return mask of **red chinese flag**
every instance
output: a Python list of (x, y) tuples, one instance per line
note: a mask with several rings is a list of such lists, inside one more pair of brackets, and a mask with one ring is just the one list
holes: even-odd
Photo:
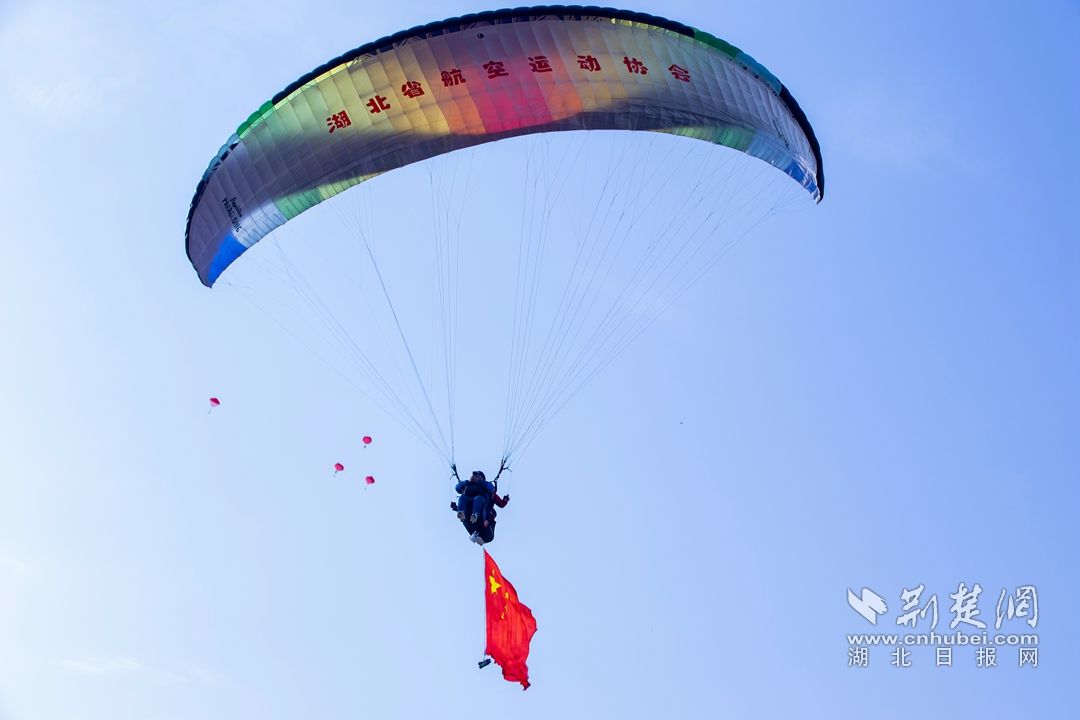
[(527, 662), (530, 642), (538, 627), (530, 609), (519, 601), (516, 591), (511, 583), (503, 577), (496, 563), (485, 549), (486, 652), (502, 669), (505, 680), (522, 683), (523, 689), (529, 688)]

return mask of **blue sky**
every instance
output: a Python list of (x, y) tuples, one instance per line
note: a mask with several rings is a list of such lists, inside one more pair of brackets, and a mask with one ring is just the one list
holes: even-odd
[[(228, 289), (202, 288), (183, 253), (183, 218), (206, 162), (240, 121), (289, 81), (343, 51), (400, 29), (488, 7), (404, 1), (379, 7), (333, 2), (302, 12), (295, 3), (75, 4), (18, 1), (0, 6), (0, 135), (5, 139), (0, 188), (0, 338), (0, 718), (475, 717), (478, 702), (495, 717), (833, 716), (850, 711), (878, 717), (1074, 717), (1080, 626), (1074, 614), (1080, 436), (1080, 245), (1071, 209), (1080, 190), (1075, 3), (759, 3), (738, 5), (680, 2), (634, 6), (707, 30), (753, 54), (791, 88), (819, 134), (829, 179), (823, 204), (770, 218), (553, 419), (517, 467), (493, 554), (538, 618), (528, 693), (473, 665), (482, 652), (481, 556), (449, 515), (445, 468), (380, 410)], [(846, 603), (847, 589), (873, 588), (888, 599), (892, 623), (902, 590), (923, 582), (945, 608), (960, 582), (982, 584), (984, 619), (1001, 589), (1033, 584), (1040, 590), (1040, 667), (977, 669), (967, 656), (939, 669), (928, 656), (901, 670), (879, 653), (865, 670), (847, 667), (847, 634), (871, 629)], [(485, 466), (488, 405), (485, 356), (462, 361), (463, 464)], [(357, 190), (359, 203), (425, 193), (428, 175), (419, 171)], [(364, 492), (362, 470), (380, 479)], [(210, 394), (225, 404), (207, 415)]]

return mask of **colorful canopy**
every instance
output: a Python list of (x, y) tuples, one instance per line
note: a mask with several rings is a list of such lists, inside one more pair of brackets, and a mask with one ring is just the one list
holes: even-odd
[(825, 186), (820, 153), (813, 131), (792, 95), (770, 72), (737, 48), (702, 31), (654, 16), (608, 8), (557, 6), (485, 12), (414, 28), (357, 48), (300, 78), (249, 117), (216, 155), (199, 184), (189, 212), (186, 236), (187, 254), (204, 285), (211, 286), (230, 263), (275, 228), (325, 199), (381, 173), (446, 152), (517, 135), (564, 130), (607, 129), (672, 133), (731, 147), (766, 161), (792, 177), (820, 201)]

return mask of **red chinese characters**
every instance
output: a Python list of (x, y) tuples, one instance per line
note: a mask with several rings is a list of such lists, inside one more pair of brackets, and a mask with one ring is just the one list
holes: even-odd
[(644, 75), (648, 74), (648, 69), (640, 59), (624, 56), (623, 61), (624, 65), (626, 66), (629, 73), (634, 74), (639, 74)]
[(689, 70), (673, 63), (668, 69), (672, 76), (681, 81), (691, 83), (691, 78)]
[(409, 98), (415, 98), (424, 95), (425, 93), (420, 82), (416, 81), (406, 81), (401, 87), (402, 94)]
[(337, 129), (342, 129), (351, 126), (351, 120), (345, 110), (343, 110), (326, 118), (326, 122), (329, 129), (328, 132), (332, 133)]
[(590, 54), (585, 55), (578, 55), (577, 58), (579, 68), (588, 72), (597, 72), (601, 70), (600, 64), (597, 58)]
[(529, 57), (528, 59), (531, 71), (535, 73), (548, 73), (553, 72), (553, 69), (548, 58), (543, 55), (537, 55), (539, 56)]
[(368, 111), (372, 114), (377, 114), (391, 107), (385, 96), (377, 95), (366, 102), (370, 110)]
[(449, 87), (464, 84), (466, 81), (461, 70), (457, 68), (453, 68), (453, 69), (441, 71), (441, 79), (444, 87)]
[(483, 67), (487, 73), (488, 79), (493, 79), (499, 77), (507, 77), (509, 74), (505, 67), (505, 63), (501, 61), (490, 61), (483, 64)]

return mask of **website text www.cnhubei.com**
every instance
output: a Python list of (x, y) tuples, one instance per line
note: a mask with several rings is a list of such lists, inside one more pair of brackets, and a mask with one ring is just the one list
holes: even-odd
[(1038, 645), (1038, 634), (997, 633), (992, 635), (986, 632), (970, 634), (961, 632), (943, 633), (932, 632), (925, 633), (889, 634), (884, 633), (870, 634), (847, 634), (848, 644), (854, 646), (897, 646), (901, 645), (908, 646), (1029, 646)]

